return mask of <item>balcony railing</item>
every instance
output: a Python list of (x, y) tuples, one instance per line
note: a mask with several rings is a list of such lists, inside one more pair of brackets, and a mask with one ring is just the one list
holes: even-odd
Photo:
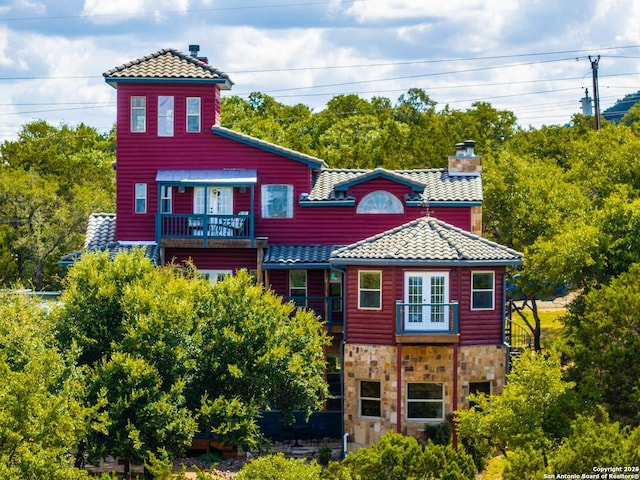
[(250, 239), (254, 237), (253, 224), (253, 216), (247, 213), (230, 215), (217, 214), (213, 215), (201, 214), (158, 214), (157, 228), (158, 238), (189, 239), (203, 239), (206, 243), (206, 239)]
[(283, 300), (295, 302), (296, 306), (310, 309), (326, 323), (329, 328), (334, 325), (343, 325), (344, 321), (343, 304), (343, 298), (335, 296), (324, 297), (320, 296), (284, 296)]
[(458, 334), (458, 302), (431, 304), (403, 303), (398, 301), (396, 304), (396, 333), (400, 335), (406, 334), (419, 335)]

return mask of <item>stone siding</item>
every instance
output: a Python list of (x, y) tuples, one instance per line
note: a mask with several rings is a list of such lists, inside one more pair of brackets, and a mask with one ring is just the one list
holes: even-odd
[[(389, 431), (396, 431), (423, 439), (424, 421), (406, 421), (406, 384), (424, 382), (442, 383), (444, 387), (444, 417), (454, 411), (454, 394), (458, 399), (458, 408), (466, 408), (470, 382), (491, 381), (491, 393), (501, 393), (504, 385), (505, 369), (505, 348), (500, 345), (466, 346), (458, 347), (458, 391), (454, 393), (454, 347), (450, 345), (405, 345), (401, 346), (346, 344), (344, 351), (344, 409), (345, 432), (349, 433), (349, 449), (353, 450), (377, 442), (381, 435)], [(359, 416), (359, 383), (362, 379), (380, 381), (381, 391), (381, 417), (374, 419)], [(397, 348), (401, 348), (401, 403), (398, 412), (398, 389)]]

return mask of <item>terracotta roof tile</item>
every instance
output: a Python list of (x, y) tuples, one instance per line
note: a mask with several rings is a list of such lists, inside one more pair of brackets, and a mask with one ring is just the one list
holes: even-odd
[(205, 81), (222, 84), (221, 88), (229, 89), (233, 84), (228, 75), (196, 58), (173, 49), (163, 49), (151, 54), (113, 68), (103, 73), (103, 75), (108, 83), (114, 83), (125, 80), (171, 79), (180, 80)]
[(331, 263), (341, 264), (376, 263), (380, 264), (407, 263), (425, 263), (453, 265), (462, 263), (495, 265), (502, 264), (512, 265), (521, 263), (522, 254), (513, 250), (433, 218), (425, 217), (345, 247), (334, 250), (331, 256)]
[[(449, 176), (447, 169), (426, 169), (422, 170), (394, 170), (389, 172), (394, 176), (405, 179), (410, 182), (426, 185), (421, 197), (428, 203), (443, 202), (482, 202), (483, 198), (481, 178), (469, 176)], [(371, 170), (326, 169), (314, 174), (311, 191), (305, 201), (331, 201), (350, 198), (348, 199), (353, 200), (351, 196), (335, 190), (336, 185), (357, 181), (361, 177), (366, 178), (371, 175)]]

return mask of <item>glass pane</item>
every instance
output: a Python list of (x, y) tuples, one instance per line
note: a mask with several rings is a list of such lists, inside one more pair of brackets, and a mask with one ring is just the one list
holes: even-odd
[(360, 308), (380, 308), (380, 291), (360, 291)]
[(190, 115), (199, 115), (200, 113), (200, 98), (188, 98), (187, 101), (187, 114)]
[(473, 309), (489, 309), (493, 308), (493, 292), (487, 291), (481, 291), (477, 292), (473, 292)]
[(493, 289), (493, 273), (489, 272), (485, 273), (473, 273), (473, 289)]
[(378, 272), (360, 272), (360, 289), (375, 289), (379, 290), (381, 282), (381, 274)]
[(361, 415), (363, 416), (376, 417), (380, 417), (381, 415), (380, 401), (376, 400), (361, 400)]
[(436, 399), (441, 400), (443, 397), (443, 389), (441, 383), (409, 383), (407, 386), (407, 397), (410, 399)]
[(407, 411), (408, 418), (417, 419), (443, 419), (443, 402), (414, 402), (412, 401), (407, 403)]
[(369, 214), (380, 213), (384, 214), (403, 213), (403, 206), (401, 201), (394, 195), (383, 190), (370, 193), (364, 197), (357, 207), (357, 213), (360, 214), (365, 213)]
[(301, 288), (306, 289), (306, 270), (291, 270), (290, 273), (290, 288)]
[(360, 381), (360, 397), (376, 398), (380, 398), (380, 382), (374, 381)]

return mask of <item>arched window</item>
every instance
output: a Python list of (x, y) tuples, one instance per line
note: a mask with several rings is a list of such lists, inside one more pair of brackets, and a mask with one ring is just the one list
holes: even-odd
[(386, 191), (379, 190), (368, 194), (364, 197), (358, 205), (356, 213), (361, 214), (394, 214), (403, 213), (404, 211), (402, 202), (394, 195)]

